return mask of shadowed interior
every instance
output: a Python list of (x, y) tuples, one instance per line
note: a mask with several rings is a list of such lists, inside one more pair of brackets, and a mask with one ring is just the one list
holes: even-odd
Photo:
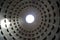
[[(60, 0), (0, 0), (0, 40), (60, 40)], [(35, 19), (33, 23), (27, 23), (25, 19), (27, 15), (28, 15), (31, 14), (33, 15)]]

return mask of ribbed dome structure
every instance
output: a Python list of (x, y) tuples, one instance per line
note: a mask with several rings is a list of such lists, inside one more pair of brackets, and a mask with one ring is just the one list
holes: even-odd
[[(60, 40), (60, 0), (0, 0), (0, 40)], [(30, 15), (30, 14), (34, 16), (34, 22), (30, 23), (27, 23), (26, 20), (26, 16), (29, 15)], [(29, 19), (31, 19), (30, 17)]]

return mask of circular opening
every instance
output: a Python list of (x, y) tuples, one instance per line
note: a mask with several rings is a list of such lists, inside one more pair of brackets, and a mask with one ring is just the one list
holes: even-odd
[(34, 16), (32, 15), (27, 15), (26, 18), (26, 22), (29, 23), (33, 23), (34, 21)]

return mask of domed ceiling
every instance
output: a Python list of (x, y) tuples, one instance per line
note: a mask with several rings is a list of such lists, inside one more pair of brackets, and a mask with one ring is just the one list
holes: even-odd
[[(0, 0), (0, 40), (60, 40), (60, 0)], [(34, 21), (31, 23), (27, 23), (26, 20), (26, 16), (28, 15), (33, 15), (34, 17)], [(29, 18), (30, 19), (32, 19), (30, 21), (33, 19)]]

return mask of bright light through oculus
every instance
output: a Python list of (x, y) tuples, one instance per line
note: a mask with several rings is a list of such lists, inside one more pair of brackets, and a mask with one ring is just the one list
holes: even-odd
[(32, 15), (27, 15), (26, 17), (26, 21), (27, 23), (31, 23), (34, 22), (34, 16)]

